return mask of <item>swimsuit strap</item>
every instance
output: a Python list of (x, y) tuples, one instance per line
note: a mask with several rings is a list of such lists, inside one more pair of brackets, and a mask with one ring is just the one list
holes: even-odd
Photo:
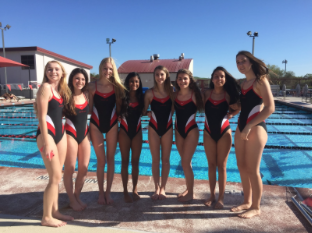
[(153, 97), (155, 96), (154, 93), (153, 88), (152, 87), (151, 91), (152, 89)]
[(210, 99), (213, 91), (213, 89), (210, 94), (208, 99)]
[(226, 101), (226, 93), (225, 91), (224, 98)]

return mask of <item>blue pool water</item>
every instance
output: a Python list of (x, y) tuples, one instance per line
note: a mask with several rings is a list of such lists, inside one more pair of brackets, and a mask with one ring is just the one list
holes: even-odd
[[(266, 184), (312, 188), (312, 113), (282, 105), (276, 103), (276, 112), (266, 119), (269, 136), (267, 147), (264, 151), (260, 169), (263, 176), (262, 180)], [(34, 138), (16, 138), (8, 137), (8, 135), (20, 135), (35, 136), (37, 128), (37, 120), (34, 113), (32, 105), (5, 107), (0, 109), (0, 166), (28, 168), (45, 168)], [(205, 152), (203, 146), (198, 146), (192, 161), (192, 165), (196, 179), (208, 180), (208, 167)], [(169, 176), (184, 178), (181, 160), (175, 145), (173, 144), (170, 159), (171, 166)], [(152, 175), (151, 170), (151, 164), (152, 160), (148, 144), (144, 143), (140, 159), (140, 175)], [(240, 176), (237, 168), (234, 147), (232, 147), (227, 164), (227, 181), (234, 182), (240, 182)], [(117, 147), (115, 159), (115, 169), (116, 173), (120, 173), (121, 169), (121, 156), (119, 148)], [(89, 171), (96, 171), (96, 156), (92, 147), (90, 163), (88, 167)], [(147, 130), (148, 122), (142, 122), (143, 134), (143, 140), (148, 140), (147, 135)], [(198, 114), (197, 121), (204, 122), (203, 114)], [(204, 129), (204, 123), (197, 123), (200, 129)], [(199, 142), (203, 142), (203, 133), (201, 130)], [(236, 129), (237, 123), (231, 123), (232, 130)], [(237, 122), (237, 116), (229, 121), (232, 122)], [(23, 118), (11, 118), (13, 117), (25, 117)], [(131, 164), (128, 171), (131, 172)], [(141, 118), (147, 120), (147, 117)], [(234, 132), (233, 134), (233, 143), (234, 141)]]

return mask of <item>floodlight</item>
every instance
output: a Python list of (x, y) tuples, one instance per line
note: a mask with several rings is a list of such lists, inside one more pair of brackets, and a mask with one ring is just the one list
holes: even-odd
[(0, 27), (2, 27), (2, 23), (0, 21)]
[(251, 31), (249, 31), (248, 30), (247, 35), (251, 36), (249, 35), (252, 35)]
[(109, 43), (109, 38), (106, 38), (106, 42)]
[(258, 32), (254, 32), (254, 36), (258, 37)]
[(116, 42), (116, 39), (112, 38), (112, 43)]

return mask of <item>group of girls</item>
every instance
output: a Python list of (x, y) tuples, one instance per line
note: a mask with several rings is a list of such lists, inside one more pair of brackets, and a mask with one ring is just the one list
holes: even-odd
[[(177, 72), (174, 92), (171, 83), (168, 69), (162, 66), (156, 67), (154, 71), (154, 86), (143, 95), (142, 84), (139, 74), (132, 72), (126, 78), (124, 84), (121, 83), (114, 60), (110, 58), (102, 59), (99, 68), (100, 79), (93, 83), (88, 83), (88, 74), (82, 69), (77, 68), (72, 71), (66, 85), (66, 74), (62, 65), (56, 61), (48, 62), (45, 68), (43, 83), (38, 92), (35, 106), (39, 121), (37, 136), (37, 144), (49, 175), (49, 182), (44, 192), (42, 225), (58, 227), (65, 225), (67, 221), (74, 220), (71, 216), (62, 215), (58, 210), (58, 185), (62, 177), (62, 168), (65, 162), (64, 175), (64, 185), (70, 201), (71, 208), (78, 211), (85, 209), (87, 205), (79, 198), (87, 172), (90, 156), (90, 141), (92, 142), (97, 158), (97, 177), (99, 189), (98, 204), (112, 204), (111, 190), (114, 173), (114, 157), (118, 141), (122, 159), (122, 167), (121, 172), (125, 202), (131, 202), (140, 198), (137, 188), (139, 172), (139, 161), (142, 145), (141, 115), (148, 115), (150, 119), (148, 129), (148, 138), (152, 159), (152, 174), (155, 186), (155, 191), (151, 198), (155, 200), (162, 200), (166, 198), (165, 190), (170, 168), (170, 155), (174, 134), (176, 147), (180, 155), (186, 182), (186, 190), (178, 195), (178, 201), (185, 202), (194, 199), (194, 177), (191, 161), (198, 144), (199, 130), (196, 121), (196, 113), (205, 110), (204, 146), (208, 162), (210, 195), (204, 204), (219, 209), (223, 208), (223, 203), (226, 180), (226, 163), (232, 144), (232, 138), (229, 119), (241, 111), (235, 136), (235, 148), (238, 167), (241, 177), (244, 194), (244, 202), (230, 211), (241, 212), (240, 217), (249, 218), (260, 214), (260, 203), (262, 192), (262, 183), (259, 170), (262, 153), (267, 140), (266, 127), (264, 121), (274, 110), (274, 103), (268, 80), (268, 70), (265, 64), (248, 52), (242, 51), (235, 56), (238, 69), (247, 79), (239, 86), (234, 78), (222, 67), (216, 67), (211, 76), (210, 89), (202, 93), (197, 86), (192, 74), (189, 70), (183, 69)], [(128, 193), (128, 169), (131, 149), (133, 194)], [(219, 195), (217, 202), (215, 196), (216, 174), (218, 168)], [(73, 189), (73, 175), (78, 157), (78, 171)], [(106, 189), (104, 192), (104, 168), (107, 159), (107, 168)], [(176, 112), (175, 131), (173, 135), (172, 116)], [(87, 123), (87, 116), (91, 112), (91, 117), (89, 127)], [(62, 123), (63, 114), (66, 118), (65, 128)], [(160, 175), (160, 160), (163, 164)], [(118, 120), (121, 126), (118, 132)]]

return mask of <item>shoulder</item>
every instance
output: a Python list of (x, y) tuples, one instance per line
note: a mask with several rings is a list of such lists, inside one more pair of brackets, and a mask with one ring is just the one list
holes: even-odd
[(228, 103), (229, 105), (231, 101), (231, 97), (230, 96), (226, 91), (225, 98)]
[(42, 83), (44, 84), (40, 85), (38, 92), (40, 92), (43, 93), (41, 92), (52, 94), (51, 87), (52, 86), (48, 83)]
[(204, 93), (204, 97), (207, 98), (209, 98), (207, 97), (211, 94), (212, 90), (213, 89), (207, 89), (209, 90), (205, 90)]
[(152, 89), (148, 89), (145, 93), (145, 96), (148, 97), (153, 97), (153, 90)]
[(87, 94), (92, 93), (95, 91), (95, 81), (93, 82), (88, 83), (86, 90), (86, 92)]
[(262, 89), (270, 88), (269, 80), (266, 78), (264, 78), (260, 80), (255, 82), (254, 84), (254, 88), (261, 90)]

